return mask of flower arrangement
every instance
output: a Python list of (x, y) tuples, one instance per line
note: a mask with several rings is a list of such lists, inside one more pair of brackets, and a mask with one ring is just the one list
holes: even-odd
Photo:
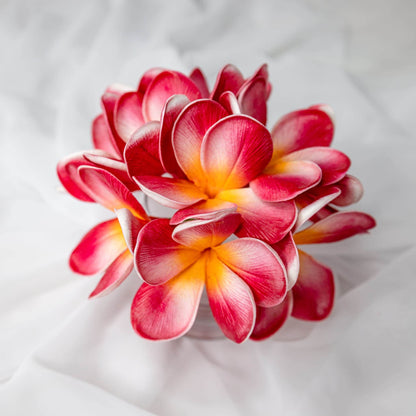
[[(335, 242), (367, 231), (375, 226), (374, 218), (362, 212), (338, 210), (358, 201), (364, 192), (360, 181), (349, 174), (350, 160), (344, 153), (330, 147), (334, 132), (333, 113), (328, 105), (316, 105), (289, 113), (276, 122), (270, 132), (267, 128), (267, 101), (271, 91), (266, 64), (246, 79), (234, 65), (226, 65), (219, 73), (211, 92), (201, 70), (197, 68), (188, 76), (176, 71), (154, 68), (143, 74), (136, 91), (115, 85), (108, 88), (101, 99), (102, 111), (92, 122), (92, 150), (69, 155), (58, 163), (57, 171), (60, 181), (69, 194), (82, 201), (97, 203), (114, 212), (114, 218), (96, 225), (82, 239), (69, 258), (72, 271), (85, 275), (103, 273), (90, 298), (107, 294), (118, 286), (135, 270), (143, 281), (132, 301), (131, 320), (134, 330), (142, 337), (153, 340), (168, 340), (183, 336), (193, 325), (203, 291), (207, 294), (212, 314), (225, 336), (239, 344), (247, 339), (262, 340), (274, 334), (289, 317), (312, 321), (325, 319), (333, 308), (335, 290), (332, 270), (303, 251), (303, 245)], [(136, 197), (141, 192), (161, 204), (176, 210), (170, 218), (155, 218), (143, 208)]]

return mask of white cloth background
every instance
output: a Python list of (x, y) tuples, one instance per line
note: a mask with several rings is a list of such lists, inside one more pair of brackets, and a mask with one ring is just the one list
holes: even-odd
[[(0, 414), (5, 415), (191, 415), (355, 415), (416, 415), (416, 311), (415, 176), (416, 148), (416, 59), (415, 2), (411, 0), (377, 0), (215, 1), (211, 0), (139, 1), (66, 1), (4, 0), (0, 2), (0, 257)], [(356, 208), (373, 214), (379, 226), (368, 235), (309, 250), (333, 268), (337, 276), (338, 300), (330, 319), (316, 325), (298, 325), (291, 321), (281, 334), (266, 342), (235, 345), (227, 340), (206, 342), (185, 338), (169, 343), (151, 343), (136, 336), (129, 324), (129, 306), (139, 283), (134, 274), (110, 296), (92, 301), (86, 299), (99, 277), (84, 278), (71, 273), (66, 262), (71, 250), (88, 228), (109, 215), (102, 208), (80, 202), (58, 191), (55, 163), (69, 152), (90, 148), (90, 122), (99, 111), (99, 97), (108, 84), (118, 82), (135, 86), (141, 73), (155, 65), (186, 71), (197, 65), (204, 69), (212, 86), (216, 72), (227, 62), (235, 63), (248, 77), (263, 61), (268, 63), (274, 89), (269, 104), (269, 126), (284, 113), (316, 103), (327, 102), (336, 112), (337, 127), (334, 146), (352, 157), (352, 173), (361, 178), (367, 192)]]

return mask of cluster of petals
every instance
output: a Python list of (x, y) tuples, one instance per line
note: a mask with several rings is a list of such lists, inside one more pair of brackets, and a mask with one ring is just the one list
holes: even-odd
[[(206, 292), (213, 316), (226, 337), (238, 343), (247, 339), (262, 340), (274, 334), (290, 318), (314, 321), (326, 318), (332, 310), (335, 294), (334, 276), (330, 269), (298, 247), (304, 245), (339, 241), (367, 231), (376, 225), (371, 215), (360, 212), (338, 210), (358, 201), (364, 192), (360, 181), (348, 173), (351, 162), (345, 154), (331, 147), (334, 131), (333, 112), (327, 105), (317, 105), (289, 113), (280, 119), (270, 131), (266, 128), (268, 99), (271, 89), (265, 64), (246, 80), (236, 67), (228, 65), (221, 70), (211, 91), (202, 72), (197, 68), (188, 76), (176, 71), (154, 68), (145, 73), (134, 91), (117, 86), (109, 87), (102, 98), (102, 113), (92, 122), (93, 149), (68, 156), (58, 163), (57, 172), (62, 184), (71, 195), (85, 202), (97, 202), (115, 213), (115, 218), (98, 224), (86, 234), (70, 256), (70, 266), (75, 272), (87, 275), (103, 272), (103, 276), (90, 296), (95, 297), (107, 293), (121, 284), (134, 268), (143, 281), (132, 302), (131, 319), (134, 330), (144, 338), (155, 340), (174, 339), (186, 333), (194, 323), (202, 294)], [(145, 211), (134, 195), (140, 191), (160, 204), (176, 210), (170, 218), (155, 218)]]

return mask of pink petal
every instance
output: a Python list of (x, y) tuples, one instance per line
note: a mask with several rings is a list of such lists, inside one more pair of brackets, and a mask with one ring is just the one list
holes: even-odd
[(226, 109), (227, 113), (232, 114), (241, 114), (242, 112), (236, 97), (232, 92), (228, 91), (226, 91), (221, 95), (219, 99), (219, 103)]
[(284, 324), (291, 314), (293, 306), (293, 296), (291, 292), (288, 292), (283, 302), (273, 307), (267, 308), (257, 307), (256, 320), (255, 326), (251, 335), (250, 338), (256, 341), (264, 340), (275, 334)]
[(179, 165), (188, 178), (197, 184), (203, 186), (205, 182), (205, 177), (201, 167), (200, 156), (202, 142), (205, 134), (209, 128), (219, 120), (228, 115), (221, 105), (211, 100), (203, 99), (190, 103), (183, 111), (177, 120), (172, 133), (172, 140), (174, 152)]
[(182, 94), (188, 97), (191, 102), (202, 97), (197, 86), (187, 77), (179, 72), (169, 71), (164, 71), (155, 77), (151, 84), (147, 89), (143, 99), (143, 111), (146, 121), (156, 120), (160, 120), (162, 110), (168, 98), (176, 94)]
[(133, 253), (136, 245), (137, 239), (138, 234), (140, 230), (144, 225), (144, 223), (136, 218), (129, 210), (125, 208), (120, 208), (122, 209), (116, 210), (116, 214), (121, 227), (124, 239), (130, 252)]
[(225, 336), (237, 343), (240, 343), (246, 340), (252, 332), (255, 320), (255, 305), (252, 293), (247, 284), (237, 275), (220, 261), (218, 259), (215, 254), (211, 251), (206, 266), (206, 289), (211, 309), (214, 317), (223, 332)]
[(315, 214), (332, 201), (341, 193), (340, 188), (332, 186), (327, 187), (319, 187), (316, 189), (312, 189), (309, 193), (299, 196), (298, 199), (303, 207), (299, 211), (296, 223), (293, 230), (298, 230), (305, 222), (312, 218)]
[(136, 93), (138, 92), (129, 92), (122, 95), (117, 101), (114, 112), (114, 119), (116, 131), (123, 140), (123, 141), (127, 143), (133, 133), (144, 124), (144, 119), (142, 113), (142, 97)]
[(250, 188), (243, 188), (234, 190), (224, 191), (218, 194), (218, 199), (228, 201), (237, 205), (237, 212), (241, 214), (242, 220), (242, 224), (236, 233), (239, 237), (243, 237), (247, 236), (261, 239), (269, 243), (274, 243), (284, 237), (292, 227), (296, 219), (296, 207), (293, 201), (281, 202), (276, 203), (270, 202), (265, 202), (258, 198)]
[(122, 156), (113, 136), (108, 126), (104, 115), (102, 113), (93, 120), (92, 127), (92, 140), (94, 148), (102, 150), (110, 154), (114, 157), (119, 158)]
[(341, 195), (332, 201), (332, 203), (338, 206), (347, 206), (357, 202), (360, 200), (364, 192), (363, 187), (359, 179), (351, 175), (347, 174), (346, 176), (335, 184), (341, 191)]
[(168, 172), (179, 178), (184, 178), (185, 176), (176, 159), (174, 152), (172, 138), (172, 132), (174, 124), (179, 115), (185, 106), (189, 103), (189, 99), (183, 95), (175, 95), (168, 99), (162, 113), (159, 146), (159, 151), (161, 162), (166, 172)]
[(156, 286), (151, 286), (145, 283), (142, 284), (133, 301), (131, 311), (131, 320), (133, 328), (138, 334), (147, 339), (156, 340), (166, 340), (176, 338), (186, 333), (191, 327), (195, 319), (204, 284), (205, 270), (205, 259), (203, 258), (195, 263), (178, 276), (164, 284)]
[(233, 203), (228, 202), (217, 199), (209, 199), (198, 202), (195, 204), (177, 211), (171, 218), (170, 224), (175, 225), (188, 220), (193, 219), (208, 220), (214, 218), (220, 214), (229, 214), (237, 211), (237, 206)]
[(281, 159), (281, 161), (298, 161), (302, 160), (307, 161), (311, 161), (317, 164), (322, 169), (322, 174), (321, 185), (330, 185), (342, 179), (345, 175), (351, 164), (350, 158), (343, 153), (335, 149), (324, 147), (317, 147), (313, 147), (299, 150), (288, 155)]
[(292, 289), (296, 282), (299, 274), (299, 258), (298, 251), (291, 232), (289, 232), (284, 238), (277, 243), (272, 245), (272, 248), (276, 251), (283, 263), (286, 270), (288, 282), (288, 290)]
[(291, 199), (311, 188), (320, 182), (322, 174), (318, 165), (309, 161), (297, 160), (299, 161), (288, 161), (283, 163), (279, 163), (273, 167), (267, 167), (265, 173), (253, 180), (250, 184), (251, 189), (262, 199), (266, 201), (283, 201)]
[(333, 242), (345, 239), (360, 233), (363, 233), (376, 226), (375, 220), (370, 215), (360, 212), (352, 212), (337, 212), (325, 218), (305, 229), (295, 234), (294, 237), (296, 244), (311, 244)]
[(80, 152), (69, 155), (58, 162), (57, 167), (57, 174), (60, 181), (66, 190), (74, 197), (83, 201), (90, 202), (96, 202), (88, 194), (85, 189), (85, 184), (81, 180), (78, 173), (78, 168), (81, 166), (89, 166), (93, 165), (85, 159), (83, 152)]
[(109, 293), (119, 286), (129, 275), (133, 269), (133, 259), (130, 251), (126, 249), (126, 250), (119, 255), (107, 269), (94, 290), (90, 295), (89, 298), (103, 296)]
[(240, 238), (223, 244), (213, 249), (218, 257), (218, 259), (248, 284), (252, 291), (256, 304), (260, 306), (270, 307), (282, 302), (287, 292), (287, 277), (285, 268), (280, 258), (272, 248), (261, 240), (250, 238)]
[(114, 210), (122, 208), (129, 208), (135, 216), (143, 220), (147, 220), (148, 216), (140, 204), (126, 186), (113, 175), (105, 170), (98, 168), (85, 166), (81, 166), (78, 170), (81, 179), (84, 183), (89, 196), (93, 198), (94, 200), (110, 210)]
[(300, 271), (298, 281), (292, 290), (294, 303), (293, 307), (292, 316), (299, 319), (315, 321), (325, 319), (331, 311), (334, 303), (335, 289), (334, 280), (332, 272), (329, 268), (317, 261), (306, 253), (299, 251), (300, 263)]
[(156, 201), (165, 206), (177, 209), (187, 207), (201, 200), (207, 199), (207, 196), (197, 187), (193, 183), (186, 180), (180, 179), (162, 177), (152, 176), (142, 176), (138, 177), (134, 177), (134, 179), (138, 184), (143, 192)]
[(259, 76), (242, 86), (238, 94), (238, 101), (242, 113), (249, 115), (261, 122), (261, 123), (266, 124), (267, 120), (267, 82), (265, 78)]
[(112, 155), (97, 149), (95, 149), (84, 153), (84, 158), (88, 161), (94, 166), (105, 170), (109, 172), (119, 179), (130, 191), (134, 191), (138, 189), (137, 185), (132, 181), (128, 174), (126, 164), (122, 161), (114, 158)]
[(125, 147), (124, 157), (126, 161), (127, 167), (130, 177), (146, 175), (155, 176), (161, 175), (164, 171), (159, 158), (159, 144), (160, 122), (149, 122), (140, 127), (133, 135)]
[(141, 78), (139, 83), (137, 93), (138, 91), (139, 95), (144, 96), (145, 93), (148, 88), (153, 81), (160, 73), (168, 71), (166, 69), (162, 68), (155, 67), (148, 70), (143, 74)]
[(106, 90), (101, 99), (101, 103), (103, 110), (104, 117), (108, 128), (111, 134), (114, 139), (115, 146), (118, 150), (120, 154), (123, 154), (125, 143), (123, 139), (119, 135), (115, 127), (114, 115), (116, 104), (121, 95), (128, 91), (125, 87), (117, 85), (112, 85)]
[(224, 214), (219, 214), (214, 218), (207, 220), (189, 220), (175, 227), (175, 228), (172, 234), (172, 239), (184, 246), (197, 250), (202, 251), (210, 247), (214, 247), (220, 244), (233, 234), (237, 227), (239, 226), (241, 219), (240, 215), (236, 213), (226, 213)]
[(312, 217), (309, 219), (313, 222), (317, 222), (335, 213), (339, 212), (340, 211), (330, 205), (327, 205), (321, 209)]
[(281, 156), (297, 150), (314, 146), (328, 146), (331, 144), (334, 132), (334, 126), (332, 121), (326, 112), (316, 108), (310, 108), (292, 112), (282, 117), (274, 126), (271, 133), (274, 146), (274, 150), (277, 156)]
[(117, 219), (113, 219), (101, 223), (92, 228), (82, 239), (70, 256), (69, 265), (74, 272), (86, 275), (92, 275), (102, 270), (111, 264), (121, 253), (125, 251), (127, 247), (125, 243), (120, 225)]
[(240, 71), (234, 65), (228, 64), (220, 71), (217, 77), (211, 96), (212, 99), (218, 101), (220, 97), (224, 92), (229, 91), (236, 94), (244, 82), (244, 78)]
[(200, 69), (201, 68), (194, 68), (191, 73), (189, 77), (195, 84), (198, 88), (201, 93), (202, 98), (208, 98), (209, 96), (209, 90), (207, 82), (205, 77), (203, 73)]
[(156, 219), (145, 225), (140, 232), (137, 239), (137, 245), (134, 253), (136, 270), (143, 280), (152, 285), (157, 285), (162, 284), (180, 274), (201, 257), (201, 252), (196, 250), (185, 247), (172, 239), (172, 232), (175, 227), (169, 226), (169, 219)]
[(268, 130), (261, 124), (248, 116), (240, 115), (232, 115), (221, 120), (211, 127), (204, 137), (201, 149), (201, 163), (206, 175), (209, 180), (207, 184), (209, 194), (214, 197), (219, 191), (244, 187), (262, 171), (270, 160), (272, 153), (272, 144)]

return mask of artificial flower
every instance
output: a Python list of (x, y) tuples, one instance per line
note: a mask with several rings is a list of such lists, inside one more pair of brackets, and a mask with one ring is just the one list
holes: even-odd
[[(251, 189), (262, 199), (268, 201), (282, 201), (294, 198), (308, 190), (317, 186), (330, 186), (342, 180), (350, 166), (350, 160), (344, 153), (329, 147), (333, 139), (334, 127), (332, 116), (332, 111), (327, 105), (318, 105), (292, 112), (283, 117), (276, 123), (271, 132), (273, 143), (273, 156), (261, 175), (254, 179), (250, 184)], [(343, 185), (348, 187), (348, 182)]]
[(150, 219), (140, 204), (126, 186), (110, 173), (102, 169), (83, 165), (79, 170), (79, 177), (84, 184), (84, 188), (92, 200), (117, 213), (117, 218), (105, 221), (92, 228), (83, 238), (71, 254), (69, 262), (71, 268), (74, 272), (85, 275), (92, 275), (104, 270), (104, 274), (90, 297), (100, 296), (106, 294), (121, 284), (133, 269), (133, 253), (138, 232)]
[(249, 236), (262, 239), (269, 243), (274, 243), (284, 237), (293, 225), (296, 218), (296, 209), (294, 201), (276, 202), (264, 202), (246, 185), (263, 171), (272, 156), (272, 143), (270, 134), (264, 125), (251, 117), (242, 114), (228, 115), (223, 106), (213, 100), (202, 99), (190, 103), (183, 108), (174, 125), (171, 137), (161, 152), (162, 160), (169, 160), (172, 167), (170, 171), (175, 177), (150, 176), (142, 173), (135, 162), (141, 160), (146, 156), (144, 151), (136, 145), (153, 135), (155, 142), (159, 131), (158, 127), (145, 125), (135, 133), (135, 137), (127, 145), (125, 153), (129, 173), (146, 194), (161, 204), (178, 210), (171, 220), (171, 224), (178, 224), (186, 220), (207, 218), (220, 212), (237, 212), (241, 214), (242, 222), (236, 233), (239, 237)]
[(213, 315), (221, 329), (227, 337), (238, 343), (247, 339), (252, 331), (255, 322), (256, 306), (271, 307), (281, 302), (286, 294), (287, 283), (286, 272), (281, 260), (274, 250), (264, 242), (253, 238), (242, 238), (223, 243), (239, 225), (241, 219), (238, 213), (218, 215), (210, 220), (191, 220), (175, 227), (170, 225), (168, 219), (156, 219), (144, 226), (138, 236), (135, 257), (136, 270), (145, 282), (140, 287), (132, 303), (131, 318), (134, 329), (143, 337), (155, 340), (176, 338), (187, 332), (194, 322), (202, 292), (205, 287)]
[[(269, 308), (258, 307), (256, 325), (250, 338), (257, 340), (261, 340), (269, 337), (278, 331), (290, 316), (301, 320), (316, 321), (324, 319), (328, 316), (333, 307), (335, 295), (335, 285), (332, 270), (296, 246), (301, 245), (327, 243), (339, 241), (367, 231), (376, 226), (375, 221), (370, 215), (355, 211), (334, 213), (317, 222), (313, 223), (306, 228), (300, 229), (304, 223), (299, 223), (293, 234), (289, 233), (285, 240), (272, 246), (279, 255), (287, 269), (288, 277), (294, 283), (283, 302), (275, 307)], [(316, 206), (312, 209), (305, 208), (308, 212), (307, 216), (302, 216), (305, 222), (322, 208)]]

